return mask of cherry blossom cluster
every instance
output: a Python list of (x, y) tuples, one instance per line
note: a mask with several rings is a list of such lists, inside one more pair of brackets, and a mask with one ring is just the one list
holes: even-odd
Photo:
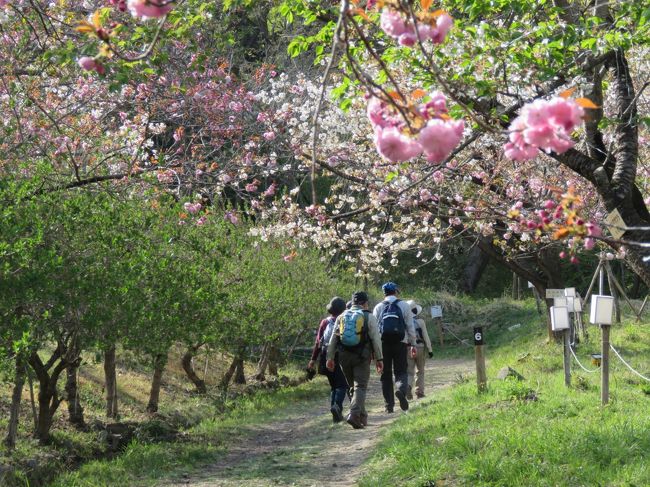
[[(133, 16), (147, 18), (158, 18), (163, 17), (169, 13), (174, 8), (175, 4), (174, 0), (127, 0), (126, 6)], [(123, 0), (119, 0), (116, 2), (112, 1), (112, 3), (117, 3), (118, 7), (121, 11), (123, 9), (119, 6), (124, 3)]]
[(573, 147), (575, 144), (570, 135), (581, 122), (584, 115), (584, 110), (576, 101), (559, 97), (555, 97), (548, 100), (540, 99), (526, 105), (522, 109), (520, 114), (511, 124), (509, 128), (509, 141), (504, 147), (506, 157), (520, 162), (534, 159), (538, 154), (539, 149), (543, 150), (548, 153), (553, 152), (560, 154)]
[(383, 8), (380, 19), (380, 25), (383, 31), (389, 36), (397, 40), (398, 44), (409, 47), (414, 46), (419, 41), (423, 42), (429, 40), (436, 44), (441, 44), (444, 40), (453, 25), (453, 20), (447, 13), (442, 13), (436, 16), (429, 14), (423, 18), (415, 25), (400, 12), (392, 8)]
[[(383, 101), (375, 97), (370, 98), (368, 104), (368, 117), (374, 129), (376, 147), (379, 154), (392, 162), (404, 162), (424, 154), (429, 162), (438, 164), (444, 161), (458, 144), (462, 138), (464, 129), (464, 121), (450, 119), (447, 114), (446, 97), (440, 92), (434, 92), (430, 96), (428, 101), (419, 105), (411, 110), (412, 120), (405, 121), (394, 104)], [(421, 125), (419, 129), (412, 128), (417, 125)]]

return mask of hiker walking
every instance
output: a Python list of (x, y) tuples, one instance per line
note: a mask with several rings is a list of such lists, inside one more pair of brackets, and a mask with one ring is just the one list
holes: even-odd
[(348, 390), (348, 384), (341, 368), (338, 363), (338, 354), (334, 354), (335, 366), (333, 371), (328, 370), (326, 366), (327, 354), (327, 349), (335, 327), (336, 318), (346, 309), (346, 303), (341, 297), (333, 297), (328, 305), (326, 309), (329, 316), (321, 321), (316, 335), (316, 339), (307, 368), (313, 370), (318, 359), (318, 373), (327, 376), (331, 390), (330, 395), (330, 409), (335, 423), (340, 422), (343, 418), (342, 412), (344, 399)]
[(428, 333), (424, 319), (416, 318), (422, 312), (422, 306), (410, 299), (407, 303), (411, 310), (413, 317), (414, 325), (416, 333), (416, 357), (408, 356), (408, 382), (409, 384), (407, 396), (409, 400), (413, 399), (412, 389), (415, 384), (416, 398), (421, 398), (425, 397), (424, 390), (424, 376), (425, 362), (426, 358), (425, 353), (428, 353), (429, 358), (433, 357), (432, 345)]
[[(374, 307), (373, 313), (378, 323), (382, 344), (384, 367), (381, 377), (382, 388), (385, 404), (385, 412), (393, 413), (396, 396), (403, 411), (408, 410), (409, 406), (407, 397), (408, 389), (407, 354), (415, 355), (416, 336), (413, 321), (413, 316), (409, 305), (404, 301), (398, 299), (399, 287), (393, 282), (386, 282), (382, 287), (385, 299)], [(393, 374), (395, 379), (395, 389), (393, 385)]]
[(352, 297), (352, 306), (337, 318), (336, 325), (327, 350), (327, 367), (330, 371), (335, 369), (334, 358), (338, 350), (340, 364), (348, 383), (352, 389), (352, 398), (347, 422), (356, 430), (367, 426), (368, 415), (365, 406), (366, 392), (370, 374), (370, 365), (373, 353), (375, 359), (377, 373), (381, 373), (383, 369), (381, 342), (375, 317), (368, 310), (368, 295), (362, 291), (356, 291)]

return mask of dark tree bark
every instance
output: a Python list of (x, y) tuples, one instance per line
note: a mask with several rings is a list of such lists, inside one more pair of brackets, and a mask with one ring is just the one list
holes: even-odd
[(3, 443), (8, 449), (12, 450), (15, 448), (19, 421), (21, 400), (25, 377), (25, 365), (23, 360), (20, 355), (17, 355), (15, 359), (15, 369), (14, 384), (10, 409), (10, 415), (7, 434)]
[(482, 251), (478, 246), (472, 246), (469, 251), (468, 255), (468, 259), (463, 271), (463, 278), (461, 282), (461, 288), (463, 292), (470, 294), (474, 292), (489, 262), (489, 256)]
[(199, 378), (194, 369), (193, 364), (193, 359), (197, 351), (201, 345), (196, 345), (194, 346), (190, 346), (182, 357), (181, 362), (183, 368), (186, 374), (190, 380), (194, 385), (197, 393), (202, 394), (206, 394), (207, 392), (205, 381)]
[(106, 414), (107, 418), (117, 419), (119, 414), (118, 409), (117, 379), (116, 370), (116, 349), (114, 344), (104, 351), (104, 366), (106, 402)]
[(167, 359), (167, 354), (159, 354), (154, 357), (154, 370), (151, 387), (149, 401), (146, 410), (150, 413), (154, 413), (158, 411), (159, 403), (160, 391), (162, 383), (162, 378)]
[(244, 369), (244, 360), (242, 355), (239, 355), (235, 360), (236, 364), (236, 368), (234, 378), (234, 383), (239, 384), (246, 384), (246, 379)]
[(68, 404), (69, 422), (79, 429), (86, 427), (83, 411), (78, 392), (78, 371), (81, 360), (77, 360), (66, 369), (66, 384), (65, 388), (66, 394), (66, 399)]
[(69, 366), (69, 362), (64, 359), (62, 351), (63, 345), (59, 344), (49, 360), (44, 364), (36, 352), (32, 353), (29, 358), (29, 364), (33, 369), (39, 382), (38, 401), (38, 412), (35, 435), (41, 445), (49, 444), (50, 436), (50, 431), (54, 416), (62, 400), (58, 395), (57, 384), (61, 373)]
[(270, 345), (268, 354), (269, 358), (268, 363), (268, 368), (269, 374), (275, 377), (278, 377), (278, 368), (280, 360), (280, 353), (277, 346), (274, 345)]
[(237, 367), (237, 356), (235, 356), (231, 362), (230, 366), (224, 374), (220, 382), (220, 389), (226, 390), (228, 387)]
[(258, 381), (263, 381), (267, 379), (265, 375), (269, 360), (270, 350), (271, 345), (272, 344), (268, 343), (264, 345), (258, 364), (256, 372), (254, 377)]

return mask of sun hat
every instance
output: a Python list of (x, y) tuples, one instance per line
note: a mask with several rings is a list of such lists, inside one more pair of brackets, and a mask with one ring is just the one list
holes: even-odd
[(423, 308), (413, 300), (408, 300), (406, 303), (412, 311), (414, 315), (415, 316), (419, 315), (421, 312)]

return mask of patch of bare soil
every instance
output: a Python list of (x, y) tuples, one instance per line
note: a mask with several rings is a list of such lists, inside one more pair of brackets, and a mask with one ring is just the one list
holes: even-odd
[[(232, 438), (229, 450), (220, 461), (191, 476), (166, 480), (160, 487), (224, 487), (245, 486), (258, 487), (275, 486), (318, 487), (326, 485), (335, 487), (354, 486), (362, 473), (361, 467), (372, 451), (383, 428), (404, 413), (397, 408), (395, 413), (389, 414), (384, 412), (379, 376), (372, 371), (366, 405), (369, 413), (369, 426), (362, 430), (354, 430), (347, 423), (333, 424), (329, 409), (328, 386), (323, 382), (323, 397), (304, 403), (297, 403), (281, 420), (257, 425), (242, 425), (242, 434)], [(411, 411), (434, 399), (436, 391), (453, 383), (459, 374), (466, 374), (473, 370), (473, 362), (466, 359), (428, 360), (425, 377), (427, 398), (411, 401)]]

